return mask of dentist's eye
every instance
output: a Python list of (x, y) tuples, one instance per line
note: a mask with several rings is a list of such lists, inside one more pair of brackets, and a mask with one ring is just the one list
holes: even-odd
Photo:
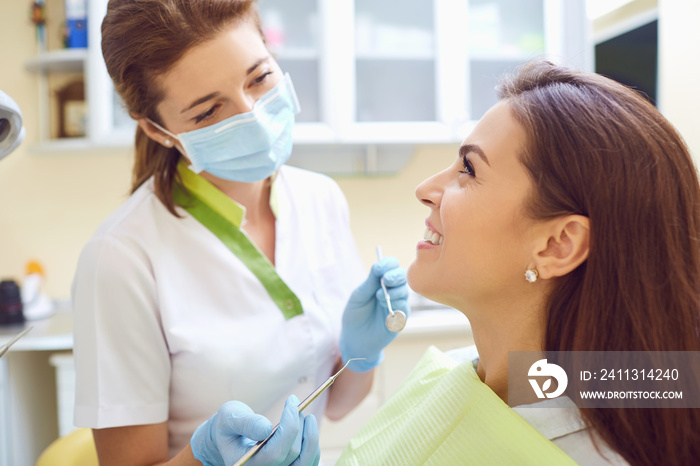
[(462, 158), (463, 170), (462, 170), (457, 171), (460, 173), (468, 175), (472, 177), (475, 177), (475, 171), (471, 162), (465, 157)]
[(254, 81), (255, 84), (260, 84), (264, 82), (269, 76), (273, 74), (273, 71), (267, 71), (257, 78)]
[(206, 112), (197, 116), (194, 118), (195, 122), (195, 123), (199, 123), (210, 118), (214, 113), (218, 107), (218, 105), (215, 105), (210, 109)]

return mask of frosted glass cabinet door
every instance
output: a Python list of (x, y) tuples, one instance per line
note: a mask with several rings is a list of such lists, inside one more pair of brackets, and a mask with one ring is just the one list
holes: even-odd
[(540, 56), (545, 52), (544, 0), (468, 0), (468, 89), (467, 94), (470, 99), (470, 118), (477, 121), (497, 100), (495, 89), (499, 77), (504, 73), (515, 70), (518, 66), (533, 58)]
[(317, 0), (259, 0), (259, 9), (264, 33), (269, 47), (283, 71), (290, 73), (301, 107), (301, 112), (297, 117), (297, 122), (318, 122), (322, 120), (320, 95), (319, 36), (319, 18)]
[(136, 123), (130, 116), (127, 111), (122, 100), (112, 86), (112, 127), (118, 132), (124, 134), (128, 132), (135, 132)]
[(405, 2), (366, 0), (355, 0), (355, 59), (356, 103), (355, 116), (357, 122), (386, 122), (433, 121), (437, 120), (436, 101), (435, 25), (433, 1), (426, 0)]
[[(107, 72), (100, 46), (90, 45), (88, 49), (88, 59), (86, 65), (88, 101), (90, 106), (89, 120), (90, 138), (94, 145), (133, 145), (136, 124), (128, 114), (121, 99), (115, 92), (112, 81)], [(88, 9), (88, 25), (99, 25), (95, 27), (88, 27), (88, 44), (101, 44), (101, 30), (100, 25), (106, 13), (107, 0), (91, 0)]]

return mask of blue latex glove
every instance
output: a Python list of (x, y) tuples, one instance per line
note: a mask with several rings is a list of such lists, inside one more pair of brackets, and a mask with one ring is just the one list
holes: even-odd
[(351, 358), (366, 358), (362, 361), (354, 361), (348, 368), (356, 372), (364, 372), (370, 370), (380, 364), (384, 358), (383, 349), (398, 335), (386, 328), (385, 321), (389, 312), (380, 283), (382, 277), (389, 293), (393, 310), (402, 310), (408, 319), (410, 311), (408, 300), (408, 288), (406, 280), (406, 270), (400, 267), (396, 258), (388, 257), (374, 264), (371, 269), (368, 277), (352, 294), (346, 306), (342, 320), (342, 327), (340, 339), (340, 349), (343, 365)]
[[(230, 401), (221, 406), (218, 412), (196, 429), (190, 441), (191, 448), (195, 458), (207, 466), (231, 466), (252, 446), (259, 441), (263, 440), (272, 432), (273, 424), (263, 416), (255, 413), (244, 403), (237, 401)], [(298, 412), (299, 399), (292, 394), (287, 400), (277, 430), (273, 436), (245, 465), (318, 465), (320, 457), (319, 434), (317, 420), (313, 415), (306, 416)]]

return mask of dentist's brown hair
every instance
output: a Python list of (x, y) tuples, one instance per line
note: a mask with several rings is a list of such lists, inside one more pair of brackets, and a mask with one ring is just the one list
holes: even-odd
[[(162, 125), (162, 121), (155, 108), (163, 98), (163, 91), (158, 87), (156, 78), (165, 73), (191, 48), (212, 38), (225, 27), (243, 21), (253, 21), (264, 41), (256, 0), (110, 0), (102, 26), (102, 50), (107, 69), (114, 83), (115, 89), (122, 99), (128, 112), (136, 119), (147, 117)], [(176, 215), (172, 196), (173, 183), (177, 180), (177, 165), (180, 155), (176, 148), (167, 148), (149, 138), (141, 128), (137, 126), (135, 142), (135, 159), (132, 177), (132, 193), (153, 175), (156, 195), (172, 214)]]
[[(544, 62), (533, 62), (503, 80), (497, 91), (529, 136), (519, 158), (533, 180), (533, 190), (527, 205), (531, 217), (544, 220), (574, 213), (590, 217), (590, 252), (587, 260), (569, 275), (557, 279), (546, 312), (545, 351), (700, 351), (700, 188), (695, 168), (683, 139), (656, 108), (634, 91), (600, 75), (576, 71)], [(584, 420), (632, 465), (672, 465), (695, 464), (700, 456), (700, 409), (588, 409), (581, 409)]]

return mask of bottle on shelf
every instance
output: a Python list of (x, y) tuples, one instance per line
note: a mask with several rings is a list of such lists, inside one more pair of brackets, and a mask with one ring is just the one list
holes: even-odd
[(42, 286), (45, 280), (43, 268), (39, 262), (35, 261), (29, 261), (26, 266), (24, 278), (21, 289), (21, 299), (24, 310), (24, 318), (27, 320), (35, 320), (48, 317), (55, 312), (55, 307), (54, 303), (42, 290)]

